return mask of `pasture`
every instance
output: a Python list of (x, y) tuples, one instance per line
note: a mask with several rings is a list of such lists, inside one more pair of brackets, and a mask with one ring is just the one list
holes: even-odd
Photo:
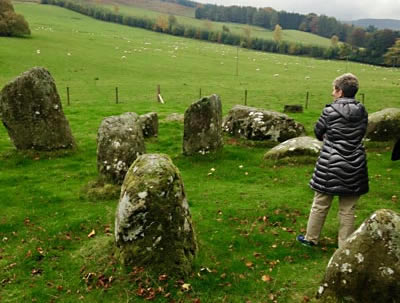
[[(306, 92), (310, 92), (309, 106), (303, 114), (291, 114), (293, 118), (304, 124), (309, 135), (324, 105), (331, 102), (331, 83), (335, 77), (347, 71), (356, 74), (359, 78), (367, 109), (371, 113), (387, 107), (399, 107), (400, 70), (340, 61), (327, 61), (257, 52), (160, 34), (153, 32), (98, 21), (58, 7), (15, 2), (15, 10), (25, 16), (32, 30), (32, 37), (23, 39), (0, 38), (0, 87), (33, 66), (45, 66), (54, 77), (78, 148), (73, 152), (41, 153), (15, 151), (4, 127), (0, 128), (0, 302), (140, 302), (149, 297), (147, 289), (158, 290), (155, 302), (306, 302), (314, 297), (328, 262), (335, 249), (338, 223), (336, 218), (337, 206), (333, 205), (324, 228), (320, 246), (310, 250), (296, 243), (295, 235), (304, 231), (313, 194), (307, 185), (314, 167), (312, 162), (264, 163), (262, 157), (272, 144), (226, 138), (224, 150), (220, 153), (206, 156), (182, 157), (182, 123), (162, 121), (170, 113), (183, 113), (187, 106), (199, 98), (199, 89), (204, 96), (215, 93), (221, 96), (224, 115), (236, 104), (244, 104), (244, 90), (248, 90), (248, 105), (282, 112), (285, 104), (304, 104)], [(194, 266), (193, 275), (182, 282), (170, 277), (166, 280), (143, 276), (137, 270), (121, 268), (108, 254), (107, 245), (113, 239), (114, 213), (119, 197), (101, 199), (87, 195), (84, 189), (97, 178), (96, 159), (96, 140), (97, 130), (103, 118), (130, 111), (140, 114), (156, 111), (161, 121), (158, 138), (146, 141), (147, 153), (168, 153), (182, 174), (199, 244), (199, 253)], [(390, 161), (391, 143), (367, 143), (371, 192), (362, 197), (357, 208), (357, 226), (377, 209), (388, 208), (398, 211), (400, 191), (400, 163)], [(167, 104), (156, 103), (157, 84)], [(189, 291), (182, 291), (181, 283), (191, 284)], [(70, 88), (70, 105), (67, 105), (66, 87)], [(115, 103), (115, 87), (119, 90), (119, 104)]]

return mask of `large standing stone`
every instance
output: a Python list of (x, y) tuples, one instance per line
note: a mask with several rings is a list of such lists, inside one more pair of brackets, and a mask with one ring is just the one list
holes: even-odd
[(190, 273), (197, 247), (188, 204), (186, 198), (182, 179), (178, 170), (167, 155), (159, 154), (147, 154), (139, 157), (130, 168), (122, 186), (120, 200), (117, 208), (115, 224), (115, 237), (121, 260), (126, 265), (142, 266), (156, 273), (166, 273), (176, 275), (186, 275)]
[(140, 116), (140, 120), (142, 125), (143, 134), (146, 138), (155, 136), (156, 138), (158, 135), (158, 117), (157, 113), (153, 112), (151, 112)]
[(205, 97), (194, 103), (185, 111), (184, 120), (183, 152), (186, 155), (192, 155), (196, 153), (200, 153), (202, 154), (220, 149), (223, 145), (222, 128), (222, 107), (220, 99), (216, 94), (209, 97)]
[(269, 159), (278, 160), (282, 158), (288, 157), (299, 156), (318, 156), (320, 151), (322, 147), (322, 142), (312, 137), (305, 136), (303, 137), (297, 137), (286, 141), (276, 146), (270, 150), (264, 155), (264, 159)]
[(394, 140), (399, 138), (400, 132), (400, 108), (388, 108), (369, 115), (366, 137), (374, 141), (389, 141)]
[(68, 121), (65, 117), (59, 95), (57, 91), (54, 79), (46, 69), (39, 67), (34, 67), (7, 84), (0, 93), (0, 113), (2, 121), (7, 130), (10, 137), (16, 148), (22, 150), (29, 149), (49, 151), (53, 150), (62, 149), (73, 148), (75, 144), (73, 139)]
[(108, 181), (117, 184), (121, 184), (129, 168), (136, 158), (145, 152), (145, 147), (141, 125), (139, 116), (135, 113), (125, 113), (118, 116), (111, 116), (103, 119), (99, 128), (97, 138), (97, 165), (99, 173)]
[(392, 210), (378, 210), (357, 229), (346, 241), (345, 245), (336, 251), (332, 257), (327, 267), (324, 280), (318, 291), (318, 296), (321, 297), (323, 302), (357, 302), (370, 303), (383, 302), (400, 302), (400, 215)]
[(223, 130), (236, 137), (241, 137), (253, 140), (269, 140), (282, 142), (292, 138), (301, 136), (305, 134), (305, 130), (304, 126), (293, 119), (284, 114), (272, 111), (251, 107), (237, 105), (231, 109), (224, 121)]

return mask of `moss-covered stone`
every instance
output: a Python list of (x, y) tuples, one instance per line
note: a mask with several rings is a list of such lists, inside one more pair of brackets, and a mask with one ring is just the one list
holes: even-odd
[(158, 135), (158, 117), (157, 113), (153, 112), (151, 112), (140, 116), (140, 121), (142, 125), (143, 135), (143, 136), (147, 138), (152, 137), (157, 137)]
[(366, 135), (367, 138), (373, 141), (389, 141), (394, 140), (399, 138), (400, 134), (400, 108), (386, 108), (386, 109), (376, 112), (370, 115), (368, 121), (368, 125)]
[(153, 154), (147, 154), (141, 156), (133, 163), (128, 172), (123, 183), (115, 221), (115, 237), (121, 262), (126, 265), (142, 266), (147, 270), (157, 273), (166, 273), (170, 275), (181, 276), (188, 275), (191, 271), (192, 264), (197, 248), (194, 230), (181, 176), (178, 170), (167, 155)]
[(329, 262), (326, 271), (324, 279), (318, 291), (318, 297), (320, 297), (322, 302), (360, 302), (365, 303), (388, 302), (400, 302), (400, 215), (390, 210), (383, 209), (376, 212), (361, 225), (359, 229), (352, 234), (346, 241), (345, 245), (336, 251)]
[(303, 137), (299, 137), (288, 140), (276, 146), (270, 150), (264, 155), (264, 159), (268, 159), (277, 160), (287, 157), (306, 156), (312, 156), (316, 157), (318, 156), (322, 146), (322, 142), (314, 138), (305, 136)]
[(121, 184), (129, 168), (137, 157), (145, 152), (145, 147), (142, 129), (139, 117), (136, 113), (125, 113), (121, 115), (108, 117), (102, 121), (98, 131), (97, 142), (97, 165), (99, 174), (109, 182), (117, 184)]
[(220, 99), (216, 94), (211, 96), (202, 98), (202, 99), (194, 103), (185, 111), (184, 120), (183, 151), (184, 155), (192, 155), (198, 153), (203, 154), (221, 149), (223, 147), (222, 126), (222, 107)]
[(305, 130), (304, 126), (293, 119), (284, 114), (272, 111), (251, 107), (236, 105), (229, 112), (223, 123), (223, 130), (233, 136), (240, 137), (252, 140), (268, 140), (282, 142), (292, 138), (301, 136), (305, 134)]
[(7, 130), (10, 137), (17, 149), (23, 150), (32, 149), (40, 151), (50, 151), (73, 148), (75, 144), (68, 121), (65, 117), (59, 95), (53, 78), (49, 72), (45, 68), (39, 67), (34, 67), (7, 84), (0, 93), (0, 113), (2, 121)]

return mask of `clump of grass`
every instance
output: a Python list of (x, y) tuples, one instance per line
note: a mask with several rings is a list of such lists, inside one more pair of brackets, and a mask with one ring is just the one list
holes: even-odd
[(95, 181), (91, 181), (86, 185), (82, 188), (82, 195), (86, 196), (88, 200), (94, 201), (98, 201), (118, 199), (120, 194), (121, 187), (120, 185), (112, 184), (106, 182), (102, 179), (100, 178)]

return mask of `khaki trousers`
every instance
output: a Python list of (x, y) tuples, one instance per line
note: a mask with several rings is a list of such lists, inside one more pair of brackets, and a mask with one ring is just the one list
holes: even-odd
[[(311, 209), (307, 227), (306, 240), (311, 241), (317, 244), (323, 226), (327, 215), (332, 203), (334, 196), (320, 193), (316, 191)], [(343, 245), (348, 236), (352, 234), (354, 230), (354, 222), (355, 206), (360, 196), (339, 196), (339, 210), (338, 214), (340, 223), (338, 239), (339, 248)]]

